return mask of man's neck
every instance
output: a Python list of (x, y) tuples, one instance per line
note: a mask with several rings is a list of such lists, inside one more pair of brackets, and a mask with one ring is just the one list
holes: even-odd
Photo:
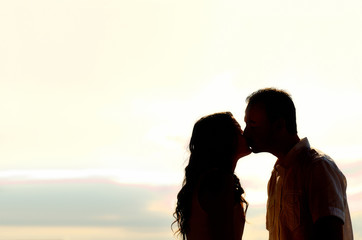
[(289, 137), (279, 140), (274, 152), (272, 154), (277, 157), (279, 162), (282, 163), (287, 155), (290, 151), (300, 140), (300, 139), (297, 134), (296, 134)]

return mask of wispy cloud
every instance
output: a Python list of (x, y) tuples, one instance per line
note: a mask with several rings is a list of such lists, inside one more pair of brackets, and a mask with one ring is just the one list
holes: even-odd
[(77, 180), (82, 181), (93, 179), (112, 181), (118, 183), (143, 184), (160, 186), (161, 185), (172, 185), (180, 181), (180, 176), (182, 172), (181, 170), (179, 175), (171, 172), (161, 171), (132, 170), (116, 168), (111, 169), (107, 168), (102, 169), (100, 168), (95, 169), (91, 168), (89, 169), (9, 169), (0, 171), (0, 185), (6, 184), (23, 182), (56, 181)]
[[(2, 216), (0, 220), (0, 225), (13, 225), (26, 226), (30, 225), (39, 226), (116, 226), (132, 228), (160, 228), (171, 223), (172, 219), (171, 215), (173, 202), (170, 196), (174, 196), (176, 191), (176, 187), (132, 185), (121, 184), (111, 181), (97, 181), (93, 178), (88, 181), (76, 181), (23, 182), (5, 185), (0, 186), (0, 196), (1, 200), (0, 209)], [(164, 203), (163, 210), (157, 203)]]
[[(109, 179), (91, 178), (82, 178), (84, 179), (50, 180), (12, 182), (12, 184), (4, 184), (0, 186), (0, 211), (3, 216), (0, 220), (0, 230), (3, 229), (8, 235), (8, 239), (21, 239), (25, 235), (29, 236), (40, 237), (35, 230), (40, 230), (48, 234), (42, 235), (42, 239), (47, 236), (56, 237), (60, 239), (85, 240), (91, 236), (96, 240), (127, 238), (138, 239), (172, 239), (172, 234), (170, 226), (173, 220), (172, 214), (175, 206), (176, 196), (180, 186), (172, 185), (123, 184)], [(250, 204), (247, 215), (247, 223), (245, 229), (245, 238), (253, 240), (265, 239), (267, 235), (265, 227), (265, 204), (248, 200)], [(356, 236), (362, 233), (361, 228), (358, 223), (362, 218), (360, 212), (354, 210), (351, 214)], [(350, 202), (360, 199), (360, 195), (352, 195)], [(23, 229), (23, 232), (10, 233), (13, 228)]]

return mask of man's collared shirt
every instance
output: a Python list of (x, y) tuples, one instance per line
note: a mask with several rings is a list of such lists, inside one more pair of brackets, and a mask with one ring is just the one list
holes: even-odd
[(268, 185), (268, 200), (267, 207), (266, 226), (269, 232), (269, 240), (304, 240), (311, 239), (312, 229), (313, 224), (320, 218), (326, 216), (335, 216), (341, 219), (344, 223), (343, 228), (344, 236), (343, 240), (353, 240), (353, 235), (346, 194), (346, 178), (338, 168), (331, 158), (313, 149), (311, 149), (307, 138), (304, 138), (289, 152), (283, 162), (277, 161), (272, 172)]

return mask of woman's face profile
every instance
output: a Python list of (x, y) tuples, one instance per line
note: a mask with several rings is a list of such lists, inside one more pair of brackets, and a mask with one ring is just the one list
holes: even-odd
[(244, 138), (243, 132), (240, 128), (240, 134), (238, 134), (238, 138), (237, 153), (236, 152), (237, 159), (238, 159), (245, 156), (250, 154), (251, 153), (251, 149), (249, 147), (245, 137)]

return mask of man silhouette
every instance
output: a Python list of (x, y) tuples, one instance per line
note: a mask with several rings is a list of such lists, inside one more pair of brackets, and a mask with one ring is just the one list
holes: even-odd
[(247, 107), (245, 111), (245, 126), (244, 134), (253, 153), (268, 152), (277, 157), (268, 185), (268, 195), (266, 225), (269, 235), (269, 240), (319, 240), (323, 239), (334, 240), (353, 240), (353, 235), (346, 194), (346, 179), (330, 157), (310, 147), (307, 137), (301, 140), (297, 134), (296, 113), (294, 104), (289, 94), (284, 91), (272, 88), (265, 88), (252, 93), (247, 99)]

